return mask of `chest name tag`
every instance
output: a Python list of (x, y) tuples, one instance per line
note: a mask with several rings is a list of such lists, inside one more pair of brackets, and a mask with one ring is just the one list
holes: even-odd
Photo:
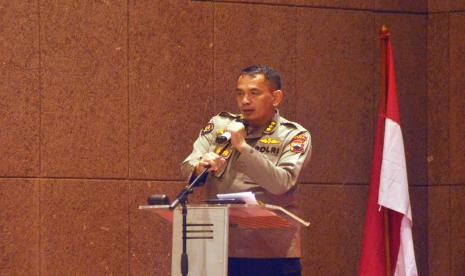
[(260, 152), (262, 153), (266, 153), (278, 155), (280, 150), (278, 147), (268, 146), (255, 146), (255, 149)]

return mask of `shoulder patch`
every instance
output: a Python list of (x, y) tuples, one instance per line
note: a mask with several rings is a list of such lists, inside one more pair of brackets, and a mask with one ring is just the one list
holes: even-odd
[(292, 140), (301, 140), (305, 141), (307, 140), (307, 136), (304, 134), (301, 134), (294, 136)]
[(300, 153), (304, 151), (305, 147), (304, 145), (306, 140), (307, 140), (307, 136), (304, 134), (300, 134), (293, 137), (290, 143), (290, 150), (295, 153)]
[(206, 126), (202, 129), (201, 134), (201, 135), (205, 135), (211, 132), (214, 128), (214, 124), (212, 122), (208, 122), (210, 123), (207, 123), (207, 125), (204, 125)]

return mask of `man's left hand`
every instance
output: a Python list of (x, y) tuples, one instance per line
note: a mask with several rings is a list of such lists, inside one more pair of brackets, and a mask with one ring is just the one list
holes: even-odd
[(240, 152), (242, 152), (242, 151), (247, 144), (245, 140), (246, 132), (244, 124), (240, 122), (231, 122), (225, 129), (225, 131), (229, 132), (231, 135), (231, 142), (232, 146)]

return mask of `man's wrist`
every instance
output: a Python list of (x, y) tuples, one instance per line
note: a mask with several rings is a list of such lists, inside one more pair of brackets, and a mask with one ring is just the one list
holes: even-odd
[(194, 168), (193, 172), (196, 176), (200, 174), (204, 169), (204, 168), (201, 164), (200, 166), (200, 162), (196, 164)]
[(245, 139), (243, 142), (239, 144), (236, 148), (240, 153), (242, 153), (247, 150), (250, 146), (245, 142)]

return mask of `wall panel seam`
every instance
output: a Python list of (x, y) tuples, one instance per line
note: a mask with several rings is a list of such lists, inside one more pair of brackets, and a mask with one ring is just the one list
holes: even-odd
[[(89, 178), (81, 177), (83, 178), (75, 177), (34, 177), (24, 176), (18, 177), (12, 176), (3, 176), (5, 177), (0, 177), (0, 179), (6, 179), (4, 180), (13, 179), (29, 180), (48, 181), (53, 180), (58, 181), (62, 180), (77, 181), (122, 181), (145, 182), (164, 182), (162, 183), (171, 182), (186, 183), (186, 181), (182, 179), (154, 179), (132, 178)], [(427, 186), (436, 187), (465, 187), (465, 183), (461, 182), (452, 183), (442, 182), (440, 183), (414, 184), (408, 185), (411, 187), (423, 187)], [(369, 183), (359, 182), (336, 182), (314, 181), (307, 181), (298, 183), (302, 185), (312, 184), (335, 185), (369, 185)]]
[[(297, 40), (298, 32), (298, 23), (299, 25), (298, 17), (298, 13), (297, 8), (292, 8), (295, 20), (294, 31), (294, 58), (293, 62), (294, 70), (294, 83), (295, 95), (294, 100), (295, 102), (295, 99), (299, 99), (298, 95), (297, 82), (297, 57), (298, 59), (297, 52), (297, 44), (298, 38)], [(298, 111), (296, 107), (293, 120), (295, 120), (296, 121), (298, 117), (297, 116)], [(298, 106), (295, 103), (294, 101), (294, 105), (294, 106)]]
[[(215, 47), (215, 27), (216, 9), (216, 5), (214, 2), (212, 5), (212, 42), (213, 46), (211, 50), (212, 50), (212, 78), (213, 104), (213, 108), (214, 112), (217, 112), (217, 105), (216, 100), (217, 102), (215, 83), (215, 78), (216, 66), (215, 59), (216, 61), (215, 52), (216, 54)], [(210, 118), (206, 118), (207, 121)]]
[(465, 13), (465, 9), (463, 10), (459, 10), (459, 9), (457, 10), (441, 11), (428, 12), (429, 15), (440, 15), (444, 14), (459, 13)]
[[(41, 34), (42, 36), (41, 19), (41, 12), (40, 10), (41, 4), (40, 0), (37, 0), (37, 4), (38, 36), (38, 63), (38, 76), (39, 88), (38, 86), (39, 94), (39, 170), (38, 175), (42, 176), (42, 120), (42, 61)], [(40, 276), (42, 271), (42, 223), (42, 206), (41, 202), (42, 186), (42, 181), (39, 179), (35, 185), (38, 185), (38, 269), (38, 275)]]
[(130, 11), (129, 13), (130, 2), (131, 1), (127, 0), (127, 10), (126, 17), (127, 15), (126, 22), (127, 26), (126, 53), (126, 58), (127, 64), (126, 62), (127, 71), (126, 69), (127, 91), (127, 177), (129, 180), (130, 176), (130, 122), (130, 69), (130, 36), (129, 32), (130, 24)]
[(42, 177), (42, 59), (41, 36), (41, 21), (40, 4), (40, 0), (37, 1), (38, 27), (38, 81), (39, 103), (39, 168), (38, 175)]
[[(447, 50), (447, 66), (448, 70), (447, 75), (447, 117), (449, 121), (450, 113), (450, 95), (451, 91), (450, 74), (451, 70), (450, 53), (451, 44), (450, 37), (450, 27), (451, 23), (450, 16), (450, 12), (447, 16), (447, 41), (448, 45)], [(448, 259), (449, 259), (448, 266), (449, 273), (453, 272), (452, 271), (452, 260), (451, 256), (452, 254), (451, 239), (450, 241), (452, 222), (451, 224), (452, 219), (451, 208), (452, 208), (451, 199), (451, 188), (449, 185), (448, 190), (448, 229), (447, 242), (448, 254), (449, 252)], [(447, 134), (447, 138), (448, 143), (447, 148), (448, 152), (447, 155), (447, 159), (448, 177), (447, 181), (450, 181), (450, 175), (451, 167), (450, 156), (451, 148), (449, 139), (450, 137), (450, 126), (448, 126)]]
[[(131, 178), (130, 177), (130, 109), (130, 48), (130, 0), (126, 0), (127, 8), (126, 20), (127, 28), (127, 47), (126, 52), (127, 62), (126, 66), (127, 66), (127, 117), (127, 179)], [(130, 183), (128, 180), (126, 184), (127, 194), (127, 221), (128, 225), (127, 234), (127, 275), (131, 275), (131, 228), (130, 205)]]
[[(256, 2), (252, 0), (248, 1), (239, 1), (217, 0), (190, 0), (193, 2), (210, 2), (222, 4), (240, 4), (245, 5), (268, 6), (294, 7), (314, 9), (318, 9), (341, 10), (353, 11), (368, 12), (391, 13), (398, 14), (423, 15), (427, 15), (428, 13), (427, 11), (423, 12), (419, 11), (405, 11), (386, 9), (385, 10), (372, 8), (363, 8), (345, 7), (325, 6), (321, 5), (301, 4), (276, 3), (270, 3)], [(453, 12), (462, 12), (461, 10), (457, 10)]]

